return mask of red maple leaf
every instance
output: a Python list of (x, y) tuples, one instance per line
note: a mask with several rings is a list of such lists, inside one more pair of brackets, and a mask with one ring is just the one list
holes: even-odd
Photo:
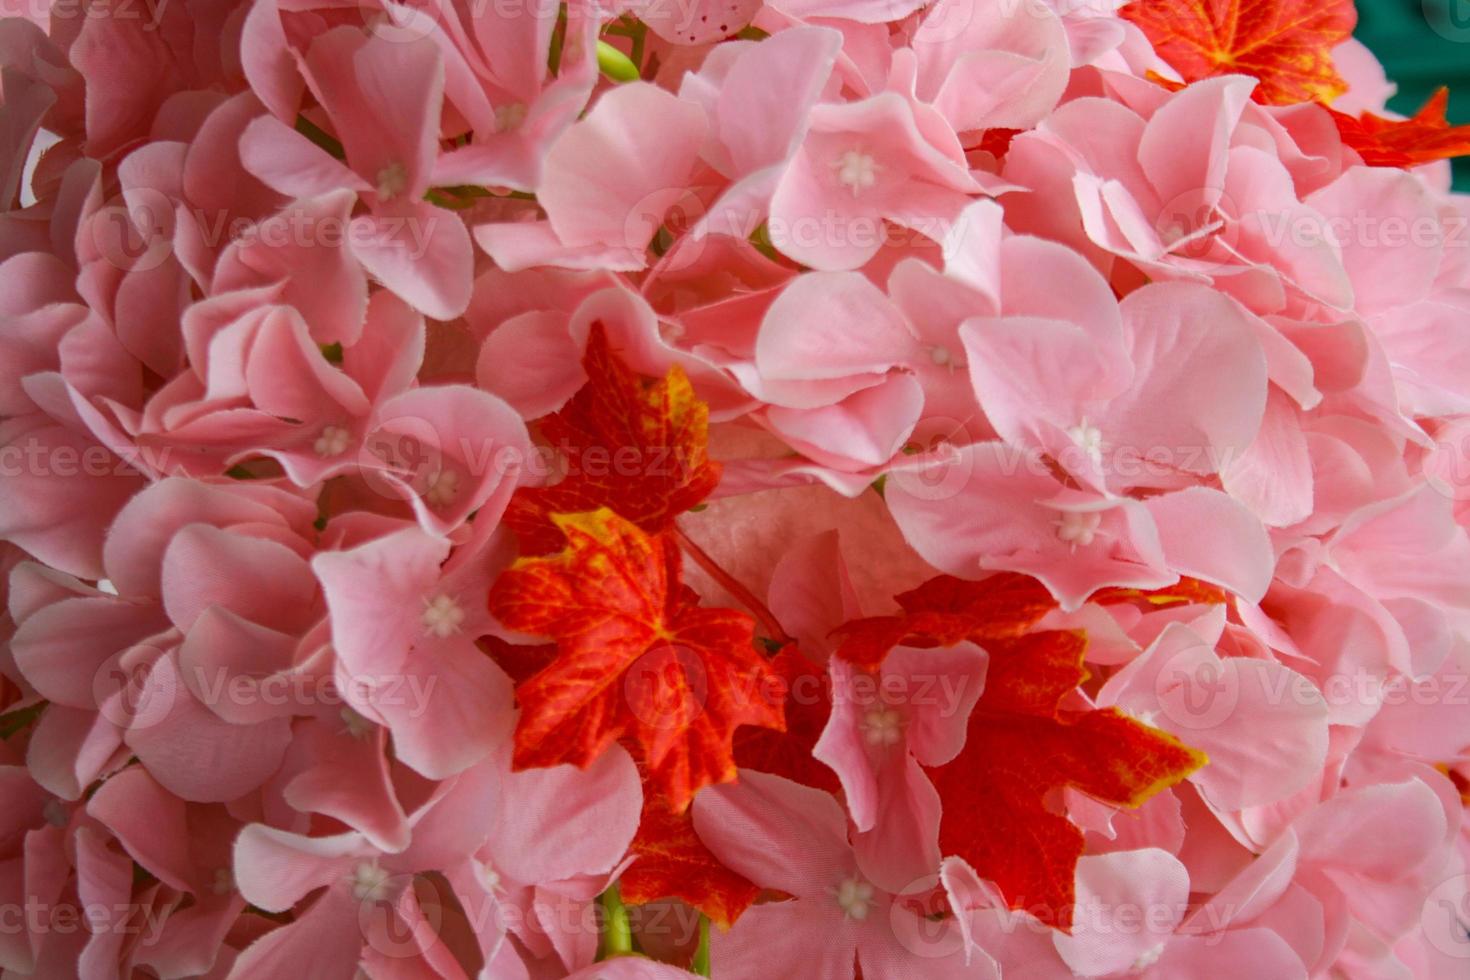
[(1138, 25), (1148, 37), (1159, 55), (1188, 82), (1225, 74), (1247, 74), (1260, 80), (1253, 97), (1266, 104), (1290, 104), (1313, 101), (1329, 102), (1348, 88), (1334, 67), (1332, 49), (1350, 37), (1357, 21), (1353, 0), (1133, 0), (1118, 13)]
[(985, 644), (990, 657), (984, 692), (970, 718), (965, 748), (953, 761), (929, 772), (944, 804), (940, 840), (943, 853), (960, 857), (999, 887), (1011, 908), (1028, 911), (1045, 923), (1070, 931), (1075, 899), (1075, 868), (1084, 848), (1084, 833), (1054, 807), (1061, 790), (1067, 786), (1115, 806), (1136, 807), (1159, 791), (1176, 784), (1208, 760), (1173, 737), (1112, 709), (1080, 710), (1064, 707), (1064, 701), (1087, 677), (1083, 662), (1086, 639), (1076, 632), (1046, 631)]
[(729, 928), (762, 892), (760, 888), (720, 862), (698, 837), (689, 811), (675, 812), (658, 797), (650, 793), (646, 798), (639, 829), (630, 849), (638, 858), (619, 878), (620, 895), (625, 902), (640, 904), (671, 898), (681, 899), (702, 912), (721, 928)]
[(793, 644), (788, 644), (770, 663), (783, 682), (785, 729), (780, 731), (767, 728), (747, 727), (736, 733), (735, 753), (738, 767), (779, 775), (799, 783), (837, 793), (841, 788), (835, 772), (815, 758), (812, 753), (830, 717), (832, 703), (829, 677), (825, 669), (813, 663)]
[[(1029, 632), (1044, 616), (1059, 605), (1038, 580), (1018, 573), (999, 573), (975, 582), (942, 574), (895, 598), (904, 612), (899, 615), (858, 619), (843, 625), (835, 632), (841, 639), (837, 655), (858, 666), (875, 669), (894, 646), (949, 646), (966, 639), (986, 647), (991, 641), (1017, 638)], [(1115, 588), (1101, 589), (1088, 600), (1104, 605), (1138, 601), (1153, 606), (1187, 603), (1220, 604), (1229, 598), (1221, 588), (1184, 576), (1176, 584), (1155, 590)]]
[(1357, 117), (1331, 110), (1344, 144), (1354, 149), (1369, 166), (1407, 167), (1470, 154), (1470, 125), (1451, 126), (1447, 120), (1448, 89), (1442, 87), (1409, 119), (1393, 120), (1366, 111)]
[(589, 513), (555, 514), (550, 518), (567, 544), (558, 555), (521, 558), (497, 579), (488, 598), (491, 612), (510, 629), (556, 640), (556, 658), (515, 689), (521, 712), (515, 733), (514, 763), (518, 769), (569, 763), (586, 767), (619, 738), (628, 738), (646, 765), (651, 783), (675, 812), (683, 812), (694, 793), (706, 785), (735, 779), (732, 735), (740, 724), (782, 728), (781, 681), (754, 648), (752, 619), (737, 610), (699, 607), (681, 580), (680, 553), (669, 537), (650, 535), (605, 507)]
[(977, 582), (944, 575), (929, 580), (915, 589), (894, 597), (904, 612), (900, 615), (857, 619), (841, 626), (835, 633), (842, 638), (836, 654), (851, 663), (874, 670), (893, 647), (902, 644), (918, 646), (952, 645), (966, 639), (977, 642), (1021, 636), (1058, 603), (1037, 579), (1014, 573), (999, 573)]
[(552, 520), (552, 514), (587, 512), (606, 506), (651, 534), (669, 530), (675, 517), (706, 499), (720, 481), (720, 465), (707, 457), (708, 407), (697, 398), (682, 368), (673, 365), (662, 380), (647, 379), (632, 371), (612, 350), (603, 324), (593, 323), (582, 362), (589, 380), (560, 411), (540, 421), (541, 436), (562, 455), (566, 475), (554, 485), (518, 489), (502, 520), (516, 532), (523, 554), (547, 554), (559, 550), (564, 540)]

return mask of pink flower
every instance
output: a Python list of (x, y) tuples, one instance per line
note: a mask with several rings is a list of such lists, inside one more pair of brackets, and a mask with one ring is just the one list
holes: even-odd
[(901, 976), (921, 970), (925, 976), (994, 976), (994, 967), (983, 954), (969, 950), (953, 924), (937, 930), (926, 928), (922, 894), (896, 894), (878, 887), (847, 840), (846, 819), (836, 801), (828, 795), (775, 776), (745, 770), (737, 784), (709, 788), (694, 801), (694, 819), (700, 836), (722, 862), (759, 884), (794, 896), (789, 900), (758, 905), (748, 911), (728, 934), (714, 938), (712, 954), (728, 964), (731, 977), (801, 974), (817, 978), (852, 978), (858, 965), (866, 976)]
[(967, 642), (949, 648), (930, 650), (899, 648), (889, 654), (877, 676), (864, 673), (839, 660), (832, 659), (833, 713), (812, 755), (835, 770), (842, 781), (846, 804), (856, 830), (852, 845), (875, 884), (896, 893), (939, 867), (940, 801), (921, 766), (939, 766), (951, 761), (963, 746), (970, 711), (982, 693), (986, 659), (982, 650)]
[(315, 38), (304, 59), (305, 72), (345, 151), (344, 164), (273, 116), (263, 116), (248, 127), (241, 139), (241, 154), (247, 168), (271, 187), (292, 197), (308, 197), (348, 188), (368, 204), (371, 213), (351, 220), (338, 234), (346, 233), (353, 256), (373, 275), (426, 315), (446, 320), (462, 314), (468, 303), (473, 261), (471, 245), (464, 224), (453, 215), (424, 202), (436, 156), (438, 125), (444, 93), (444, 66), (439, 50), (430, 40), (368, 35), (342, 26)]

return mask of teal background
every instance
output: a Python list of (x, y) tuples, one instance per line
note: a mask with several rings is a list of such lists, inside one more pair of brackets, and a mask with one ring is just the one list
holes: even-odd
[[(1358, 0), (1359, 26), (1355, 35), (1381, 59), (1391, 80), (1400, 88), (1389, 108), (1406, 115), (1413, 114), (1440, 85), (1448, 85), (1451, 89), (1449, 118), (1455, 123), (1470, 123), (1470, 0)], [(1470, 157), (1454, 161), (1457, 189), (1470, 192)]]

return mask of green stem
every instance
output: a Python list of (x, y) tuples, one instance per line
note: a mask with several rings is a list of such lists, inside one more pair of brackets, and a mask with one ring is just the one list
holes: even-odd
[(297, 131), (308, 138), (312, 142), (338, 159), (345, 159), (345, 150), (341, 142), (316, 125), (304, 115), (298, 115), (295, 125)]
[(558, 11), (558, 18), (553, 30), (548, 53), (548, 70), (552, 76), (558, 76), (568, 27), (566, 4), (561, 4)]
[(639, 67), (640, 73), (644, 62), (644, 52), (647, 27), (640, 21), (635, 20), (632, 35), (632, 48), (630, 55), (633, 64)]
[(615, 882), (599, 896), (599, 901), (604, 913), (603, 931), (598, 959), (603, 960), (619, 956), (632, 955), (634, 951), (630, 922), (626, 908), (621, 900), (619, 887)]
[(697, 975), (707, 977), (712, 976), (710, 954), (710, 919), (701, 913), (699, 928), (699, 943), (691, 964), (691, 972)]
[(42, 701), (34, 705), (16, 710), (0, 715), (0, 739), (7, 739), (22, 731), (38, 718), (48, 702)]

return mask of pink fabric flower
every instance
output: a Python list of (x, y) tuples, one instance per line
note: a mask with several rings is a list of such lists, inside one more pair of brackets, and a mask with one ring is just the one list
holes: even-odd
[(730, 963), (730, 976), (763, 976), (775, 971), (825, 978), (852, 978), (858, 965), (865, 975), (900, 976), (920, 970), (927, 976), (994, 976), (994, 967), (982, 953), (971, 955), (955, 928), (925, 930), (921, 896), (890, 893), (876, 885), (847, 841), (846, 819), (832, 797), (775, 776), (746, 771), (738, 785), (714, 788), (698, 797), (693, 809), (700, 836), (724, 863), (754, 881), (794, 896), (791, 900), (754, 906), (728, 935), (715, 938), (711, 952)]

